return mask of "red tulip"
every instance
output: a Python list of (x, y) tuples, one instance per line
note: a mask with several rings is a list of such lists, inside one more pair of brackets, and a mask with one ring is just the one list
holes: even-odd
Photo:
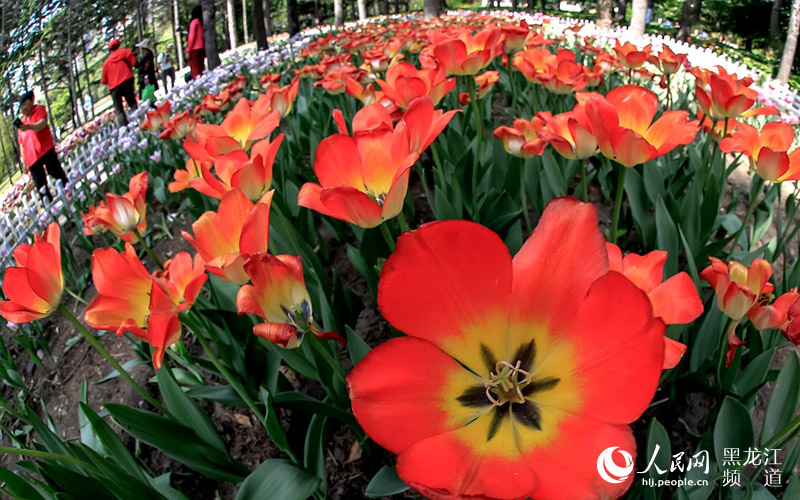
[(97, 234), (103, 230), (110, 231), (128, 243), (135, 243), (138, 239), (136, 233), (143, 234), (146, 229), (146, 193), (148, 185), (148, 173), (144, 171), (131, 178), (129, 182), (129, 192), (122, 195), (107, 192), (106, 203), (100, 202), (96, 207), (90, 207), (89, 212), (82, 215), (84, 226), (84, 233), (89, 234)]
[(713, 120), (720, 120), (758, 115), (773, 114), (779, 113), (776, 108), (769, 106), (753, 108), (758, 95), (756, 91), (750, 87), (752, 79), (748, 78), (740, 79), (735, 75), (727, 73), (722, 66), (717, 66), (717, 73), (696, 67), (689, 70), (696, 78), (696, 95), (698, 106), (702, 112)]
[(197, 250), (205, 262), (206, 269), (220, 278), (241, 285), (248, 282), (249, 278), (244, 269), (244, 265), (251, 255), (267, 251), (269, 238), (269, 213), (273, 191), (268, 192), (261, 200), (254, 204), (238, 189), (232, 189), (223, 195), (217, 211), (208, 211), (192, 224), (193, 236), (186, 232), (182, 234)]
[(635, 85), (627, 85), (613, 89), (604, 99), (593, 95), (587, 98), (579, 96), (579, 101), (583, 100), (587, 116), (601, 152), (607, 157), (626, 167), (630, 167), (647, 162), (671, 151), (679, 145), (684, 145), (692, 142), (698, 130), (698, 121), (689, 121), (687, 111), (666, 111), (653, 123), (658, 106), (657, 96), (650, 91)]
[(536, 116), (530, 120), (518, 119), (513, 121), (513, 127), (503, 126), (498, 127), (493, 133), (493, 136), (501, 140), (506, 151), (511, 155), (522, 158), (530, 158), (534, 156), (538, 156), (542, 154), (547, 143), (540, 134), (545, 125), (545, 121), (540, 117)]
[(13, 323), (23, 323), (33, 321), (47, 317), (58, 308), (64, 288), (64, 281), (61, 264), (60, 227), (53, 221), (41, 235), (34, 233), (34, 243), (18, 245), (13, 254), (18, 266), (6, 268), (2, 286), (4, 294), (8, 300), (0, 301), (0, 316)]
[(800, 147), (789, 153), (788, 151), (794, 140), (794, 128), (790, 125), (778, 121), (765, 124), (760, 133), (755, 127), (744, 123), (736, 123), (736, 130), (720, 141), (720, 149), (727, 153), (735, 152), (744, 153), (750, 160), (750, 165), (760, 177), (767, 181), (775, 183), (800, 179)]
[(376, 82), (380, 85), (382, 92), (396, 103), (398, 107), (405, 109), (416, 98), (426, 96), (430, 97), (435, 107), (441, 100), (455, 85), (455, 78), (446, 78), (444, 66), (433, 69), (426, 69), (418, 70), (410, 63), (403, 61), (392, 65), (387, 69), (385, 80), (377, 79)]
[(398, 454), (397, 471), (403, 482), (429, 498), (572, 499), (620, 498), (636, 479), (633, 474), (615, 484), (597, 479), (597, 457), (608, 447), (620, 447), (635, 460), (636, 443), (628, 424), (637, 420), (649, 405), (657, 387), (664, 356), (664, 322), (653, 317), (648, 296), (620, 273), (608, 271), (608, 261), (594, 206), (563, 197), (548, 204), (535, 231), (513, 260), (501, 239), (481, 225), (464, 221), (434, 222), (400, 236), (395, 253), (384, 264), (378, 288), (378, 306), (390, 324), (408, 336), (394, 338), (371, 350), (347, 377), (353, 412), (364, 430), (380, 445)]
[(310, 296), (305, 286), (301, 258), (288, 255), (271, 256), (265, 252), (252, 256), (245, 265), (245, 269), (253, 284), (241, 286), (237, 296), (237, 307), (239, 314), (252, 314), (262, 318), (266, 321), (253, 327), (253, 333), (287, 349), (299, 347), (305, 333), (310, 332), (322, 340), (334, 339), (344, 345), (345, 340), (334, 332), (321, 332), (314, 326)]
[[(666, 325), (688, 323), (698, 318), (703, 312), (703, 305), (696, 288), (688, 274), (682, 271), (663, 282), (663, 267), (667, 258), (667, 251), (655, 250), (643, 256), (631, 253), (623, 257), (620, 249), (614, 243), (606, 243), (609, 259), (609, 270), (620, 272), (628, 278), (639, 288), (647, 294), (652, 306), (654, 316), (663, 320)], [(686, 350), (687, 346), (670, 338), (665, 336), (664, 341), (665, 354), (663, 368), (668, 369), (676, 367)]]
[(419, 154), (411, 151), (405, 127), (399, 125), (393, 129), (387, 112), (379, 103), (363, 107), (353, 119), (353, 137), (346, 134), (346, 127), (343, 121), (339, 123), (340, 133), (323, 139), (318, 146), (315, 157), (314, 168), (320, 183), (307, 183), (302, 187), (298, 196), (298, 204), (329, 216), (367, 228), (375, 227), (385, 220), (395, 217), (402, 208), (407, 189), (411, 166), (416, 162)]

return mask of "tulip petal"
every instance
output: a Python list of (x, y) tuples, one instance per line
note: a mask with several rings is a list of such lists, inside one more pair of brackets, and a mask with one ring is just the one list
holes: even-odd
[[(483, 372), (479, 349), (465, 349), (463, 343), (477, 335), (496, 345), (490, 345), (495, 352), (506, 352), (505, 328), (511, 289), (511, 258), (507, 248), (495, 233), (481, 225), (464, 221), (441, 221), (427, 224), (414, 231), (403, 233), (398, 239), (396, 252), (384, 263), (378, 287), (378, 305), (384, 317), (395, 327), (406, 334), (432, 342), (466, 365)], [(498, 333), (493, 336), (479, 331), (488, 324)]]
[(671, 277), (657, 286), (648, 294), (653, 307), (653, 315), (660, 318), (667, 324), (684, 324), (693, 321), (703, 313), (703, 305), (693, 281), (684, 271)]
[(591, 204), (582, 203), (570, 196), (551, 201), (545, 209), (537, 227), (514, 259), (513, 308), (512, 317), (527, 318), (544, 323), (554, 330), (563, 329), (573, 319), (575, 306), (583, 299), (591, 284), (608, 270), (605, 241), (598, 228), (597, 212)]

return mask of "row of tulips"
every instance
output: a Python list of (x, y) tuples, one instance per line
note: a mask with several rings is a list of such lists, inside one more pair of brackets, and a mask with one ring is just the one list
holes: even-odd
[[(369, 440), (397, 455), (396, 468), (385, 468), (366, 489), (378, 496), (411, 488), (430, 498), (663, 498), (738, 498), (760, 480), (761, 470), (747, 471), (740, 489), (721, 480), (744, 466), (724, 464), (723, 450), (738, 447), (765, 453), (787, 443), (800, 427), (793, 413), (800, 394), (800, 364), (794, 352), (780, 368), (761, 434), (756, 441), (750, 422), (758, 391), (777, 375), (768, 371), (776, 349), (799, 342), (800, 267), (789, 261), (797, 230), (795, 193), (784, 202), (781, 182), (797, 180), (791, 125), (743, 121), (777, 113), (773, 107), (758, 107), (751, 80), (718, 70), (690, 68), (684, 54), (581, 37), (579, 25), (554, 38), (545, 19), (534, 24), (498, 13), (431, 20), (398, 19), (330, 33), (263, 74), (238, 75), (216, 93), (197, 96), (178, 111), (165, 101), (142, 122), (142, 151), (117, 153), (129, 191), (85, 208), (77, 238), (115, 242), (92, 253), (91, 276), (98, 294), (82, 314), (88, 326), (126, 336), (156, 369), (160, 399), (136, 382), (61, 301), (65, 288), (57, 224), (15, 252), (18, 266), (6, 270), (0, 314), (13, 323), (40, 320), (59, 310), (150, 405), (144, 410), (106, 404), (109, 415), (126, 432), (212, 479), (244, 482), (237, 498), (326, 498), (326, 428), (338, 419), (368, 456), (379, 456)], [(250, 409), (285, 458), (269, 457), (250, 475), (228, 454), (207, 414), (174, 382), (176, 368), (198, 374), (188, 393)], [(671, 446), (669, 434), (689, 430), (687, 450), (714, 452), (700, 486), (650, 487), (631, 475), (609, 483), (598, 476), (598, 455), (617, 446), (643, 470)], [(164, 262), (152, 247), (158, 232), (148, 228), (148, 189), (167, 211), (177, 208), (195, 218), (183, 235), (196, 252), (179, 252)], [(746, 154), (754, 177), (743, 221), (735, 213), (739, 200), (723, 203), (727, 178), (740, 162), (726, 153)], [(301, 455), (276, 414), (276, 408), (313, 413)], [(57, 456), (36, 454), (36, 445), (18, 443), (2, 450), (38, 459), (51, 493), (72, 490), (52, 478)], [(712, 401), (706, 422), (680, 427), (690, 395), (700, 392)], [(360, 311), (374, 302), (393, 333), (374, 322), (369, 344), (355, 332)], [(793, 470), (800, 448), (792, 446), (781, 473), (786, 496), (800, 488)], [(298, 376), (317, 381), (326, 391), (321, 399), (293, 391), (291, 380)], [(359, 296), (342, 283), (343, 259), (370, 291)], [(192, 440), (191, 452), (161, 427)], [(85, 468), (75, 473), (98, 480), (111, 477)], [(197, 340), (205, 357), (194, 357), (185, 345)], [(770, 283), (773, 264), (781, 260), (780, 282)], [(776, 237), (761, 244), (774, 216)], [(17, 409), (24, 421), (39, 418)], [(601, 218), (595, 205), (612, 212)]]

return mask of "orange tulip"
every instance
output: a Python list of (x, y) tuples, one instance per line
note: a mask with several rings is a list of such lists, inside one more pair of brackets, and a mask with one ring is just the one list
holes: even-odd
[(630, 167), (647, 162), (671, 151), (679, 145), (684, 145), (692, 142), (698, 130), (698, 121), (688, 121), (688, 111), (667, 111), (653, 123), (653, 119), (658, 107), (658, 101), (656, 95), (644, 88), (634, 85), (627, 85), (613, 89), (604, 99), (595, 95), (579, 96), (579, 101), (583, 100), (587, 116), (601, 152), (607, 157), (626, 167)]
[(281, 117), (286, 117), (291, 110), (299, 89), (299, 78), (295, 77), (289, 85), (282, 87), (278, 87), (275, 85), (268, 86), (265, 94), (270, 103), (269, 108), (270, 110), (279, 112)]
[(266, 321), (253, 327), (253, 333), (287, 349), (299, 347), (306, 332), (310, 332), (322, 340), (334, 339), (344, 345), (345, 340), (334, 332), (321, 332), (313, 324), (311, 299), (305, 286), (301, 258), (289, 255), (272, 256), (266, 253), (261, 253), (251, 257), (245, 265), (245, 269), (253, 284), (241, 286), (237, 296), (237, 307), (239, 314), (252, 314), (262, 318)]
[(671, 50), (669, 46), (665, 44), (661, 48), (660, 52), (656, 55), (650, 55), (647, 60), (649, 62), (660, 69), (662, 75), (670, 75), (675, 73), (680, 70), (681, 67), (687, 64), (687, 54), (677, 54)]
[(202, 258), (199, 253), (193, 258), (186, 252), (180, 252), (166, 262), (163, 271), (159, 270), (153, 273), (153, 277), (161, 282), (178, 311), (185, 311), (193, 305), (200, 291), (208, 278)]
[(106, 194), (106, 203), (100, 202), (96, 207), (90, 207), (88, 214), (83, 214), (84, 230), (85, 234), (97, 234), (99, 230), (98, 225), (110, 231), (127, 242), (133, 243), (138, 240), (136, 233), (143, 234), (146, 229), (146, 192), (148, 185), (148, 173), (144, 171), (131, 178), (129, 184), (129, 192), (122, 195), (111, 193)]
[(591, 125), (587, 118), (584, 105), (578, 103), (573, 111), (552, 116), (548, 113), (538, 113), (547, 125), (538, 134), (551, 145), (555, 150), (565, 158), (579, 160), (588, 158), (595, 155), (598, 150), (597, 141), (591, 131)]
[(727, 316), (736, 321), (741, 320), (747, 313), (760, 299), (764, 295), (770, 294), (774, 287), (768, 281), (772, 274), (772, 267), (766, 260), (759, 258), (754, 259), (749, 268), (735, 261), (725, 263), (714, 257), (709, 257), (711, 264), (700, 273), (700, 277), (709, 283), (713, 288), (717, 298), (717, 305)]
[(147, 119), (142, 123), (141, 130), (146, 130), (155, 131), (161, 128), (165, 123), (169, 121), (170, 111), (170, 101), (166, 101), (154, 111), (147, 111)]
[(630, 42), (626, 42), (621, 45), (618, 39), (614, 48), (620, 64), (629, 69), (636, 69), (641, 67), (646, 62), (651, 51), (651, 45), (648, 45), (641, 49)]
[(788, 151), (794, 140), (794, 130), (792, 126), (781, 122), (771, 122), (763, 126), (760, 135), (755, 127), (739, 122), (736, 130), (720, 141), (720, 149), (725, 153), (737, 152), (744, 153), (750, 160), (751, 166), (762, 179), (775, 183), (800, 179), (800, 147), (789, 153)]
[(435, 107), (441, 100), (455, 85), (455, 79), (446, 77), (444, 66), (440, 66), (435, 69), (423, 69), (419, 70), (410, 63), (403, 61), (390, 66), (386, 73), (385, 80), (377, 79), (376, 81), (385, 95), (394, 101), (396, 105), (404, 110), (416, 98), (424, 96), (430, 97)]
[(261, 200), (254, 204), (238, 189), (232, 189), (223, 195), (217, 211), (208, 211), (192, 224), (193, 236), (184, 231), (183, 235), (197, 250), (205, 262), (206, 269), (220, 278), (240, 285), (247, 283), (249, 279), (244, 269), (244, 265), (251, 255), (267, 251), (269, 238), (269, 213), (273, 191), (268, 192)]
[(193, 116), (190, 116), (190, 111), (186, 111), (171, 118), (165, 125), (165, 129), (160, 136), (163, 139), (182, 139), (193, 134), (197, 121)]
[(407, 189), (411, 167), (420, 155), (410, 150), (409, 141), (405, 126), (398, 125), (393, 130), (388, 112), (379, 104), (372, 104), (359, 111), (353, 119), (353, 137), (349, 136), (343, 120), (338, 123), (340, 133), (323, 139), (318, 146), (315, 157), (314, 168), (320, 183), (307, 183), (302, 187), (298, 196), (298, 205), (367, 228), (375, 227), (383, 221), (397, 216), (402, 208)]
[[(648, 295), (653, 309), (653, 316), (661, 319), (666, 324), (685, 324), (695, 320), (703, 313), (703, 304), (693, 282), (687, 273), (681, 272), (663, 281), (663, 267), (667, 259), (667, 251), (655, 250), (643, 256), (631, 253), (623, 258), (620, 248), (612, 243), (606, 243), (609, 260), (609, 271), (620, 272)], [(665, 350), (663, 369), (674, 368), (680, 361), (688, 346), (664, 336)]]
[(500, 28), (502, 32), (502, 41), (505, 52), (510, 54), (519, 51), (523, 49), (529, 37), (533, 34), (525, 20), (521, 20), (518, 25), (509, 23), (500, 25)]
[(581, 90), (587, 85), (583, 66), (575, 62), (575, 56), (573, 52), (565, 49), (560, 50), (556, 56), (545, 49), (531, 49), (526, 51), (517, 53), (514, 57), (514, 64), (528, 81), (542, 85), (552, 93), (563, 94)]
[(260, 96), (255, 103), (245, 98), (240, 99), (226, 116), (221, 125), (223, 130), (227, 133), (229, 139), (214, 137), (209, 138), (209, 146), (229, 151), (236, 146), (230, 139), (237, 142), (240, 149), (249, 150), (251, 145), (255, 141), (269, 136), (280, 123), (280, 113), (276, 110), (270, 110), (271, 102), (266, 94)]
[(493, 133), (493, 136), (501, 140), (507, 152), (513, 156), (527, 159), (542, 154), (547, 143), (540, 135), (540, 133), (546, 124), (543, 119), (537, 116), (530, 120), (518, 119), (513, 121), (513, 127), (503, 126), (498, 127)]
[(695, 67), (689, 70), (696, 78), (696, 95), (698, 106), (702, 112), (713, 120), (720, 120), (758, 115), (779, 114), (778, 110), (770, 105), (757, 108), (752, 108), (758, 96), (757, 92), (750, 87), (753, 79), (749, 78), (740, 79), (735, 75), (729, 74), (721, 67), (717, 67), (717, 73)]
[(441, 41), (432, 48), (435, 56), (444, 67), (447, 75), (475, 75), (489, 64), (499, 54), (502, 49), (500, 42), (502, 31), (496, 27), (489, 27), (473, 35), (466, 29), (461, 32), (458, 37)]
[(64, 280), (62, 272), (60, 244), (60, 227), (53, 221), (41, 235), (34, 233), (34, 244), (20, 244), (14, 251), (13, 255), (17, 263), (17, 267), (7, 267), (3, 282), (3, 291), (8, 300), (0, 301), (0, 316), (13, 323), (23, 323), (33, 321), (47, 317), (58, 308), (64, 288)]
[(401, 122), (406, 128), (409, 144), (409, 148), (412, 153), (421, 153), (427, 149), (430, 145), (448, 124), (452, 118), (459, 110), (454, 110), (443, 112), (440, 110), (434, 110), (434, 105), (431, 99), (427, 97), (421, 97), (411, 102), (403, 115)]

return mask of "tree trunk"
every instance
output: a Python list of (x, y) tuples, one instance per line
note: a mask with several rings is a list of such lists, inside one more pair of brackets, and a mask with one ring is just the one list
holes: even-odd
[(439, 0), (424, 0), (424, 14), (425, 20), (429, 20), (433, 18), (439, 17), (441, 14), (441, 5)]
[(366, 5), (366, 1), (364, 0), (357, 0), (357, 4), (358, 18), (360, 20), (365, 20), (367, 16)]
[(259, 50), (265, 50), (267, 47), (267, 38), (264, 21), (264, 5), (262, 0), (253, 0), (253, 9), (252, 13), (253, 23), (253, 34)]
[(613, 16), (613, 19), (615, 22), (624, 23), (627, 17), (627, 10), (628, 0), (617, 0), (617, 9)]
[(85, 69), (85, 73), (87, 89), (87, 94), (89, 95), (91, 106), (91, 117), (95, 119), (95, 109), (94, 109), (96, 100), (94, 95), (92, 91), (90, 76), (90, 69), (88, 63), (86, 49), (86, 44), (85, 37), (82, 37), (81, 41), (81, 45), (84, 65)]
[[(45, 99), (45, 103), (52, 133), (56, 143), (59, 139), (59, 135), (55, 127), (53, 116), (51, 111), (50, 102), (44, 66), (44, 63), (41, 45), (45, 39), (41, 39), (38, 45), (38, 54), (41, 76), (41, 84)], [(41, 18), (40, 20), (40, 30), (41, 28)]]
[[(543, 14), (546, 10), (546, 0), (540, 0), (540, 10)], [(529, 0), (532, 2), (533, 2), (533, 0)]]
[(780, 24), (780, 13), (782, 6), (782, 0), (774, 0), (774, 2), (771, 10), (770, 23), (770, 32), (773, 37), (779, 40), (781, 35)]
[(228, 29), (231, 49), (238, 47), (236, 28), (236, 21), (234, 4), (234, 0), (226, 0), (227, 13)]
[(73, 69), (74, 58), (72, 52), (71, 24), (70, 7), (70, 2), (67, 0), (65, 7), (66, 7), (66, 17), (67, 39), (66, 43), (67, 53), (67, 71), (70, 100), (72, 108), (72, 121), (75, 129), (81, 125), (81, 120), (78, 111), (77, 97), (76, 94), (75, 76)]
[(527, 0), (528, 10), (528, 11), (530, 14), (534, 14), (536, 11), (535, 5), (535, 1), (533, 0)]
[(381, 14), (386, 15), (388, 15), (390, 10), (389, 1), (390, 0), (382, 0), (382, 9)]
[[(287, 18), (288, 29), (290, 36), (292, 36), (299, 32), (299, 24), (298, 9), (297, 0), (286, 0)], [(365, 0), (358, 0), (363, 3)]]
[(687, 40), (693, 26), (699, 22), (702, 5), (702, 0), (684, 0), (682, 7), (680, 21), (680, 27), (677, 35), (677, 39), (684, 42)]
[(264, 21), (266, 36), (268, 37), (272, 36), (273, 33), (271, 21), (271, 0), (262, 0), (264, 8), (263, 7), (264, 17)]
[(400, 0), (394, 0), (394, 14), (396, 14), (400, 12)]
[(611, 20), (613, 16), (612, 4), (612, 0), (597, 0), (597, 21)]
[(203, 25), (205, 50), (208, 69), (212, 70), (221, 64), (217, 47), (215, 2), (212, 0), (202, 0), (203, 12)]
[(343, 0), (333, 0), (334, 10), (334, 24), (341, 27), (344, 23), (344, 11)]
[(634, 35), (641, 35), (645, 34), (647, 5), (648, 5), (647, 0), (632, 0), (632, 14), (629, 28), (631, 33)]
[(247, 15), (247, 0), (242, 0), (242, 14), (243, 32), (244, 44), (249, 43), (248, 28)]
[(800, 31), (800, 0), (793, 0), (792, 3), (790, 21), (780, 66), (778, 73), (777, 78), (781, 83), (786, 84), (790, 76), (798, 40), (798, 34)]
[(180, 29), (179, 7), (178, 0), (172, 0), (173, 10), (172, 20), (173, 32), (173, 36), (177, 53), (179, 69), (183, 69), (184, 65), (184, 51), (182, 47), (182, 34), (178, 33)]

